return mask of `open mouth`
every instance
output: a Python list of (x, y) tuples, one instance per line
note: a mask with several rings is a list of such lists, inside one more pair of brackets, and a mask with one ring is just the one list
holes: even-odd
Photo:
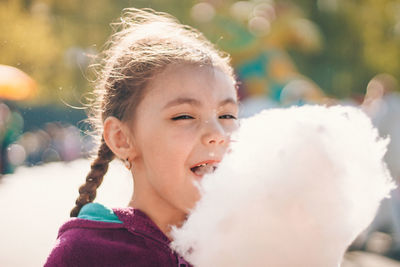
[(206, 174), (213, 173), (217, 168), (217, 163), (213, 163), (209, 162), (211, 163), (202, 163), (195, 166), (191, 168), (191, 170), (194, 174), (198, 176), (202, 176)]

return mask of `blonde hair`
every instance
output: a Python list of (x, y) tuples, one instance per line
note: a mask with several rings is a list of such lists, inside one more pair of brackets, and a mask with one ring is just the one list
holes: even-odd
[[(122, 121), (126, 121), (134, 119), (136, 108), (144, 95), (146, 87), (149, 81), (171, 64), (190, 64), (198, 66), (209, 66), (220, 69), (230, 77), (235, 85), (235, 80), (232, 69), (229, 63), (230, 59), (228, 55), (219, 51), (198, 31), (188, 26), (180, 24), (174, 17), (164, 13), (159, 13), (148, 9), (142, 10), (131, 8), (125, 10), (120, 22), (113, 24), (116, 28), (116, 33), (112, 35), (98, 65), (102, 68), (97, 73), (98, 78), (96, 82), (95, 93), (95, 98), (89, 113), (89, 119), (98, 136), (102, 136), (104, 120), (111, 115)], [(85, 183), (79, 189), (79, 196), (76, 201), (76, 205), (72, 210), (70, 216), (74, 217), (78, 216), (81, 207), (95, 199), (97, 189), (100, 185), (107, 170), (109, 162), (113, 160), (115, 156), (105, 143), (103, 138), (101, 138), (97, 155), (93, 162)]]

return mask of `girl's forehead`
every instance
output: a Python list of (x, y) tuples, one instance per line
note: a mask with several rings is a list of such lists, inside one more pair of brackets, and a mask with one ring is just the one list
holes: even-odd
[(185, 64), (169, 66), (163, 71), (155, 76), (148, 86), (146, 95), (149, 97), (159, 97), (165, 100), (178, 96), (182, 97), (187, 96), (196, 96), (202, 98), (221, 98), (230, 97), (236, 99), (236, 91), (233, 78), (218, 68), (210, 66), (200, 66)]
[(205, 75), (209, 79), (213, 80), (220, 76), (225, 76), (226, 78), (230, 78), (229, 76), (217, 67), (213, 66), (203, 65), (198, 65), (185, 63), (183, 64), (173, 64), (169, 65), (163, 70), (155, 76), (151, 83), (163, 83), (167, 82), (171, 83), (180, 81), (189, 82), (197, 80), (197, 78), (203, 78)]

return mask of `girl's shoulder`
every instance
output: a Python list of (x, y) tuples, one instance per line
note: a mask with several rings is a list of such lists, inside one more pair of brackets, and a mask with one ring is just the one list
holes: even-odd
[(47, 260), (46, 266), (84, 266), (130, 266), (133, 262), (139, 266), (157, 266), (176, 266), (176, 256), (169, 247), (169, 240), (143, 212), (132, 208), (110, 209), (98, 203), (90, 203), (83, 207), (77, 218), (71, 219), (61, 226), (57, 240), (56, 245)]
[[(103, 235), (107, 232), (113, 233), (114, 232), (118, 232), (118, 229), (123, 229), (125, 228), (123, 223), (113, 211), (98, 203), (90, 203), (83, 206), (77, 218), (72, 218), (63, 224), (60, 228), (58, 234), (58, 239), (63, 238), (61, 239), (65, 241), (68, 237), (68, 241), (72, 242), (76, 240), (83, 241), (83, 236), (87, 242), (88, 241), (101, 237), (107, 239), (109, 235)], [(104, 233), (103, 234), (99, 235), (100, 233)]]

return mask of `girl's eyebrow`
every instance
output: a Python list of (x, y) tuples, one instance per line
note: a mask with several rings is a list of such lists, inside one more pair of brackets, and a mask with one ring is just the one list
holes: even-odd
[(168, 102), (163, 108), (164, 109), (170, 108), (170, 107), (178, 105), (187, 104), (193, 105), (195, 106), (199, 106), (201, 105), (200, 101), (196, 99), (190, 98), (179, 97), (179, 98), (174, 99)]
[[(187, 104), (195, 106), (201, 106), (201, 102), (200, 101), (196, 99), (190, 98), (179, 97), (168, 102), (163, 108), (164, 109), (171, 108), (169, 107), (185, 104)], [(234, 99), (230, 97), (226, 99), (221, 101), (219, 104), (219, 106), (223, 106), (229, 104), (238, 105), (237, 101)]]
[(234, 99), (230, 97), (220, 102), (219, 106), (223, 106), (229, 104), (238, 105), (237, 101)]

